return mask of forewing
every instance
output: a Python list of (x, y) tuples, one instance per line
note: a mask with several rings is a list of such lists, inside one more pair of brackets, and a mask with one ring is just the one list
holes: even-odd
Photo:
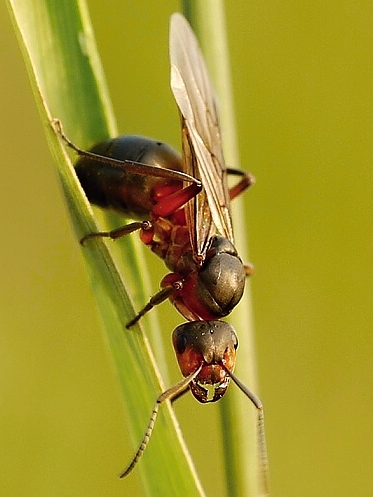
[(183, 132), (182, 137), (185, 172), (201, 180), (203, 187), (202, 192), (189, 202), (186, 209), (187, 215), (187, 222), (191, 229), (192, 245), (196, 255), (203, 257), (205, 253), (209, 239), (217, 232), (224, 236), (233, 242), (233, 232), (229, 209), (229, 192), (227, 182), (227, 173), (222, 150), (215, 94), (210, 81), (204, 59), (195, 36), (185, 18), (180, 14), (173, 14), (171, 18), (170, 37), (171, 81), (171, 87), (181, 113)]

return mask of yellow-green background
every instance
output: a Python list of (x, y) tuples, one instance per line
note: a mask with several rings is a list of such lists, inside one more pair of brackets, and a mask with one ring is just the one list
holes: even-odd
[[(233, 1), (226, 8), (242, 166), (257, 175), (257, 185), (246, 196), (250, 256), (258, 271), (252, 281), (261, 398), (265, 402), (272, 489), (274, 496), (371, 496), (373, 492), (372, 298), (373, 272), (372, 214), (373, 138), (373, 3), (366, 1)], [(136, 473), (125, 482), (115, 478), (131, 455), (117, 384), (104, 343), (78, 244), (73, 237), (22, 62), (5, 6), (1, 3), (0, 18), (1, 75), (0, 290), (0, 494), (5, 497), (109, 496), (140, 495)], [(169, 14), (180, 8), (177, 1), (112, 0), (108, 2), (88, 1), (93, 22), (121, 132), (146, 134), (179, 146), (178, 118), (169, 87), (168, 34)], [(215, 406), (201, 406), (190, 397), (180, 400), (176, 408), (208, 495), (223, 496)], [(170, 330), (182, 320), (166, 302), (167, 328), (164, 341), (169, 357), (172, 381), (179, 379), (170, 344)], [(161, 263), (153, 257), (155, 284), (165, 271)]]

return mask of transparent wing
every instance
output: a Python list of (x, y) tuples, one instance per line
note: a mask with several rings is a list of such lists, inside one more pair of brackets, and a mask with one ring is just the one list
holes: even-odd
[(182, 140), (185, 172), (201, 180), (203, 187), (202, 192), (194, 199), (187, 204), (187, 222), (191, 229), (191, 236), (192, 246), (196, 256), (203, 259), (206, 251), (209, 239), (217, 232), (233, 242), (233, 235), (232, 224), (229, 209), (229, 193), (227, 181), (227, 173), (222, 150), (215, 94), (210, 81), (205, 62), (196, 38), (187, 21), (181, 14), (176, 13), (171, 16), (170, 35), (171, 87), (182, 116)]

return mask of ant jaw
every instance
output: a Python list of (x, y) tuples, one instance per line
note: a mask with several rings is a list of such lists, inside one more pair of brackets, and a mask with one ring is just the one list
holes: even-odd
[(226, 376), (222, 382), (215, 384), (198, 381), (198, 378), (190, 383), (190, 389), (193, 395), (199, 402), (204, 403), (215, 402), (219, 400), (225, 393), (229, 385), (230, 376)]

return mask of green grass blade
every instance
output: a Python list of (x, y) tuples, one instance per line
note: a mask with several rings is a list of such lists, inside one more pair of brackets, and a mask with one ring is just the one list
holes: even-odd
[[(40, 114), (55, 161), (78, 240), (85, 233), (97, 230), (91, 209), (78, 183), (64, 146), (50, 127), (51, 117), (60, 119), (67, 135), (76, 143), (85, 148), (96, 142), (116, 133), (115, 123), (86, 6), (83, 0), (58, 2), (54, 0), (8, 0), (8, 5), (24, 58)], [(126, 284), (135, 286), (137, 299), (143, 303), (146, 298), (138, 268), (143, 265), (138, 242), (132, 237), (128, 237), (121, 245), (128, 262), (120, 274), (118, 270), (118, 261), (114, 261), (103, 242), (97, 239), (82, 249), (101, 315), (105, 324), (107, 344), (113, 358), (123, 395), (127, 421), (130, 425), (135, 447), (143, 434), (153, 404), (162, 387), (152, 354), (146, 337), (138, 328), (129, 332), (123, 327), (134, 312), (123, 283), (121, 273), (126, 275)], [(184, 446), (169, 405), (163, 405), (151, 445), (138, 466), (146, 494), (155, 496), (180, 495), (196, 496), (204, 495)], [(123, 494), (126, 494), (126, 481), (122, 481)], [(116, 472), (124, 468), (113, 468), (113, 479)]]
[[(233, 167), (240, 167), (235, 125), (233, 100), (230, 76), (230, 67), (225, 24), (223, 0), (185, 0), (183, 4), (185, 13), (200, 41), (219, 100), (220, 120), (222, 131), (224, 153), (227, 164)], [(230, 497), (257, 496), (263, 492), (261, 476), (259, 470), (257, 436), (257, 413), (246, 397), (232, 384), (228, 394), (220, 403), (223, 440), (227, 487), (227, 493)], [(245, 295), (229, 320), (234, 326), (238, 334), (239, 346), (236, 369), (237, 376), (253, 391), (257, 390), (256, 384), (255, 361), (252, 317), (249, 284)], [(247, 260), (246, 226), (244, 220), (244, 211), (241, 199), (235, 199), (232, 205), (236, 244), (242, 259)]]

